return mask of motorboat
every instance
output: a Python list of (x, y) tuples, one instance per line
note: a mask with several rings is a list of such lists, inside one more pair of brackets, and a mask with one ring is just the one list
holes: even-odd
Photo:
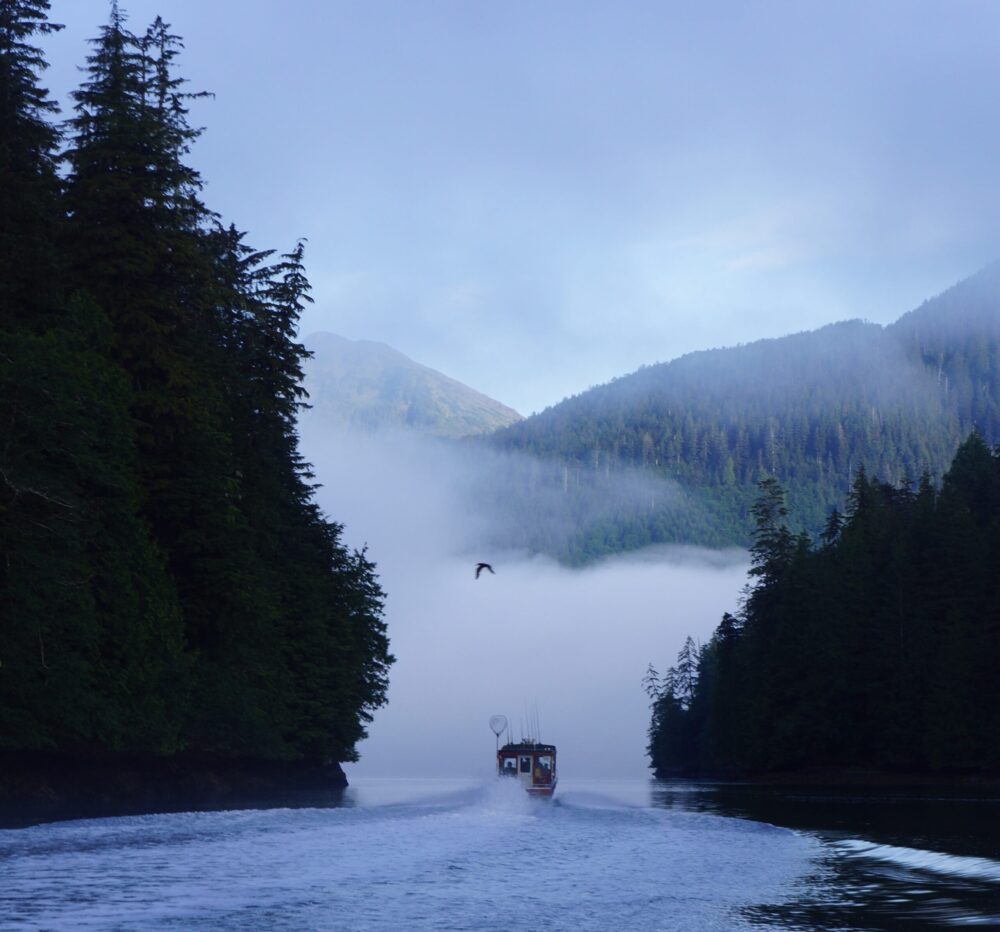
[(530, 795), (548, 797), (552, 796), (557, 785), (556, 750), (555, 745), (539, 743), (529, 739), (514, 743), (508, 743), (497, 750), (497, 767), (499, 776), (510, 779), (516, 779)]
[(496, 757), (497, 773), (500, 778), (517, 780), (529, 794), (535, 796), (552, 797), (557, 784), (556, 747), (525, 736), (519, 742), (507, 741), (501, 748), (500, 737), (509, 730), (506, 716), (496, 715), (490, 718), (490, 727), (497, 739)]

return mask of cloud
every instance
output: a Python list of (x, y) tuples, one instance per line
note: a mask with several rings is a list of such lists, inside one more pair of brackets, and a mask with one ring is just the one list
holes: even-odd
[[(381, 341), (526, 413), (652, 361), (858, 316), (886, 323), (996, 257), (995, 228), (1000, 192), (994, 180), (1000, 138), (993, 100), (1000, 73), (994, 46), (1000, 6), (979, 3), (913, 4), (723, 5), (723, 11), (639, 1), (625, 17), (608, 5), (590, 4), (570, 18), (559, 4), (402, 4), (389, 23), (375, 5), (304, 1), (278, 16), (264, 0), (171, 0), (170, 22), (186, 40), (179, 73), (218, 96), (192, 103), (194, 124), (208, 126), (191, 155), (207, 182), (206, 201), (262, 247), (286, 248), (299, 236), (308, 236), (307, 266), (316, 289), (302, 329)], [(64, 3), (52, 11), (68, 28), (45, 38), (52, 62), (44, 81), (64, 103), (105, 12), (91, 3)], [(152, 0), (130, 0), (131, 23), (140, 30), (160, 9)], [(268, 48), (265, 67), (244, 67), (247, 48)], [(452, 305), (456, 283), (477, 287)]]
[[(386, 616), (397, 664), (392, 668), (388, 707), (379, 711), (361, 748), (362, 761), (348, 771), (368, 775), (484, 775), (491, 772), (495, 739), (487, 725), (490, 715), (504, 713), (520, 738), (520, 720), (538, 714), (542, 739), (558, 744), (563, 777), (644, 776), (648, 701), (640, 686), (647, 663), (669, 667), (687, 634), (706, 640), (725, 610), (733, 610), (745, 578), (746, 554), (684, 547), (661, 548), (575, 570), (513, 550), (482, 549), (493, 531), (492, 520), (467, 494), (477, 487), (477, 461), (455, 447), (404, 435), (332, 435), (307, 415), (303, 423), (303, 449), (325, 484), (318, 497), (331, 516), (345, 523), (345, 541), (357, 547), (367, 542), (387, 595)], [(492, 563), (497, 573), (474, 579), (474, 564), (482, 558)]]

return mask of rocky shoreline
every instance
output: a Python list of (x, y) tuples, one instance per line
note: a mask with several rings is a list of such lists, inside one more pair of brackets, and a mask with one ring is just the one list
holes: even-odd
[(348, 781), (339, 763), (318, 764), (301, 762), (196, 760), (183, 758), (157, 759), (102, 759), (20, 754), (0, 759), (0, 828), (18, 828), (49, 821), (185, 811), (335, 805), (340, 802)]

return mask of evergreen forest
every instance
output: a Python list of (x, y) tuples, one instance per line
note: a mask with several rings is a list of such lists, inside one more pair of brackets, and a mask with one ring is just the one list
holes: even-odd
[(762, 481), (755, 505), (750, 583), (738, 613), (725, 615), (707, 644), (700, 647), (689, 637), (673, 666), (661, 677), (651, 666), (645, 684), (653, 703), (648, 752), (656, 773), (737, 773), (861, 768), (913, 773), (1000, 772), (1000, 678), (1000, 449), (991, 450), (979, 433), (972, 433), (959, 448), (938, 489), (926, 473), (917, 485), (885, 483), (858, 470), (843, 514), (832, 512), (817, 542), (789, 530), (783, 490), (773, 477)]
[(318, 511), (309, 466), (298, 453), (296, 417), (304, 402), (301, 365), (308, 354), (296, 340), (297, 321), (310, 295), (301, 241), (281, 252), (256, 248), (201, 201), (202, 180), (187, 158), (199, 131), (188, 122), (192, 94), (176, 69), (182, 42), (161, 19), (134, 33), (116, 2), (93, 43), (67, 120), (41, 83), (46, 64), (39, 45), (53, 29), (47, 0), (0, 0), (0, 752), (80, 757), (329, 762), (352, 760), (374, 710), (384, 704), (391, 658), (382, 615), (383, 597), (373, 563), (341, 543), (341, 528)]
[(986, 268), (886, 327), (857, 320), (830, 325), (819, 330), (686, 355), (669, 363), (653, 365), (583, 393), (490, 436), (489, 444), (504, 451), (529, 453), (552, 465), (547, 482), (513, 475), (500, 492), (509, 506), (530, 518), (542, 486), (576, 530), (565, 539), (551, 540), (541, 531), (519, 545), (550, 552), (572, 564), (657, 543), (698, 543), (709, 546), (749, 546), (754, 526), (752, 510), (759, 480), (772, 475), (784, 486), (791, 525), (818, 535), (831, 509), (840, 506), (861, 469), (892, 483), (916, 482), (925, 470), (940, 477), (961, 441), (975, 428), (990, 445), (1000, 440), (1000, 262)]

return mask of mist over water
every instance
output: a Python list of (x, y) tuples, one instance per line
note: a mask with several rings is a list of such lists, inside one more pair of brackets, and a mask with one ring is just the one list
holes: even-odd
[[(317, 496), (328, 516), (345, 525), (344, 539), (350, 546), (368, 546), (387, 596), (386, 617), (396, 662), (390, 672), (389, 706), (377, 712), (358, 764), (349, 766), (348, 775), (485, 776), (492, 772), (495, 739), (486, 725), (491, 714), (506, 714), (517, 739), (523, 734), (558, 744), (562, 777), (641, 777), (648, 773), (645, 750), (649, 711), (641, 680), (649, 661), (662, 671), (672, 663), (687, 634), (703, 640), (710, 636), (723, 612), (734, 608), (746, 579), (747, 554), (682, 547), (660, 548), (574, 570), (523, 551), (488, 549), (481, 543), (495, 538), (495, 523), (506, 519), (476, 499), (484, 468), (495, 468), (464, 448), (404, 434), (366, 435), (329, 433), (306, 413), (302, 423), (302, 449), (323, 486)], [(497, 574), (473, 578), (477, 561), (491, 562)], [(536, 714), (541, 733), (532, 734)]]

